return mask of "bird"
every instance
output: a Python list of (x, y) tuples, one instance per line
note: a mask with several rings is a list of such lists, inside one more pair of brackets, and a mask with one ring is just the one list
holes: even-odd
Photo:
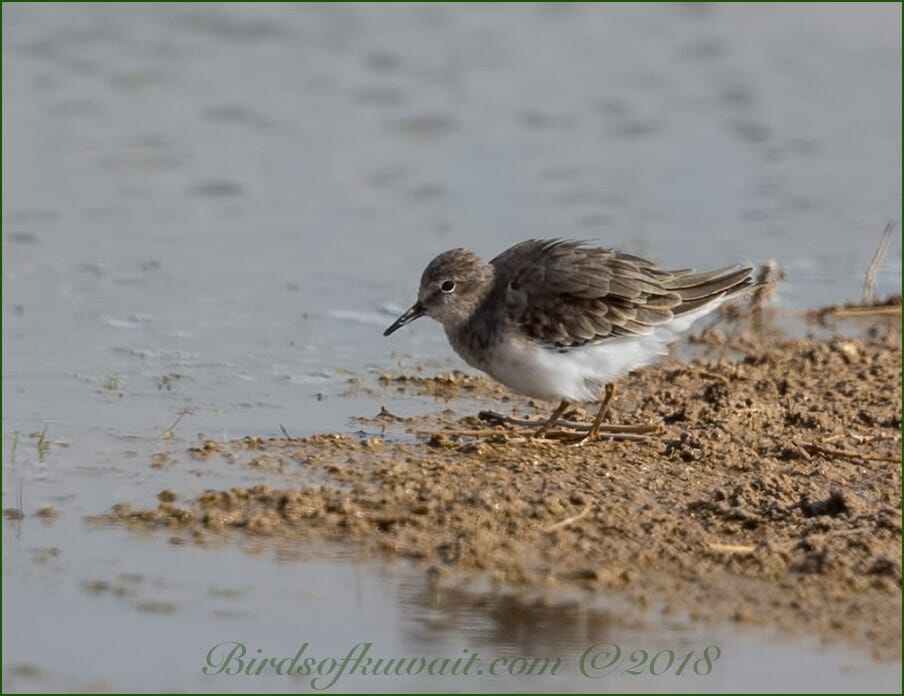
[[(464, 361), (517, 393), (537, 399), (559, 402), (552, 415), (541, 423), (534, 436), (546, 435), (572, 402), (601, 401), (600, 408), (581, 444), (599, 439), (601, 424), (614, 394), (616, 380), (631, 371), (656, 362), (667, 354), (667, 347), (700, 318), (754, 286), (752, 266), (737, 265), (697, 274), (693, 269), (663, 270), (650, 260), (618, 250), (593, 246), (588, 242), (564, 239), (531, 239), (512, 246), (487, 262), (465, 247), (448, 250), (433, 258), (422, 273), (416, 302), (383, 331), (385, 337), (424, 315), (440, 322), (451, 346)], [(598, 398), (605, 387), (605, 398)]]

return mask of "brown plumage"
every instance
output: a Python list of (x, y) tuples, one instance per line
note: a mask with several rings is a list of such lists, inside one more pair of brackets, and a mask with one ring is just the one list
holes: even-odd
[[(526, 335), (541, 343), (562, 348), (582, 346), (619, 336), (647, 334), (656, 326), (698, 309), (709, 303), (744, 290), (753, 284), (751, 267), (730, 267), (704, 273), (694, 273), (691, 269), (663, 270), (643, 258), (613, 250), (589, 247), (580, 242), (561, 240), (528, 240), (512, 247), (490, 261), (495, 268), (496, 288), (489, 294), (504, 297), (507, 315)], [(500, 288), (500, 280), (507, 280)]]

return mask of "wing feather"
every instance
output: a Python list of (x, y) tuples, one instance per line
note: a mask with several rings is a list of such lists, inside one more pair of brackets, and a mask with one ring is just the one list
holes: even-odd
[(495, 299), (504, 301), (508, 320), (536, 341), (552, 347), (565, 348), (597, 343), (616, 336), (645, 334), (676, 317), (736, 293), (752, 285), (750, 267), (733, 267), (697, 274), (690, 269), (669, 271), (657, 268), (652, 261), (618, 251), (588, 246), (583, 242), (556, 239), (551, 240), (528, 240), (510, 248), (491, 261), (496, 271)]

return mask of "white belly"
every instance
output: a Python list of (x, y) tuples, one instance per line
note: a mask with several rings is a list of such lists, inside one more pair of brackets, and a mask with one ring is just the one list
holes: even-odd
[(535, 398), (548, 400), (597, 401), (601, 387), (631, 371), (657, 361), (667, 354), (669, 345), (698, 318), (712, 311), (718, 305), (712, 305), (654, 328), (650, 334), (614, 338), (595, 345), (569, 349), (565, 352), (541, 347), (527, 340), (500, 341), (478, 362), (463, 355), (467, 361), (518, 393)]
[(592, 346), (577, 348), (564, 352), (543, 348), (527, 343), (501, 343), (494, 351), (485, 369), (492, 377), (519, 393), (536, 398), (549, 400), (594, 401), (599, 398), (599, 390), (605, 383), (617, 379), (630, 371), (651, 363), (666, 353), (665, 344), (642, 343), (638, 337), (623, 337)]

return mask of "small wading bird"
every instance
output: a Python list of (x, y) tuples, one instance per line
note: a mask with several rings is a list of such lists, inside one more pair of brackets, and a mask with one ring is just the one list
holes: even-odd
[(423, 315), (440, 322), (453, 349), (469, 364), (522, 395), (561, 402), (548, 419), (541, 422), (534, 436), (544, 436), (559, 420), (571, 401), (598, 401), (599, 391), (605, 385), (605, 398), (581, 443), (597, 440), (614, 391), (614, 380), (630, 371), (657, 361), (667, 353), (667, 346), (698, 319), (753, 285), (751, 267), (732, 267), (698, 274), (690, 270), (663, 270), (638, 256), (564, 240), (527, 240), (508, 249), (487, 263), (468, 249), (452, 249), (434, 257), (422, 274), (417, 301), (384, 331), (384, 337)]

